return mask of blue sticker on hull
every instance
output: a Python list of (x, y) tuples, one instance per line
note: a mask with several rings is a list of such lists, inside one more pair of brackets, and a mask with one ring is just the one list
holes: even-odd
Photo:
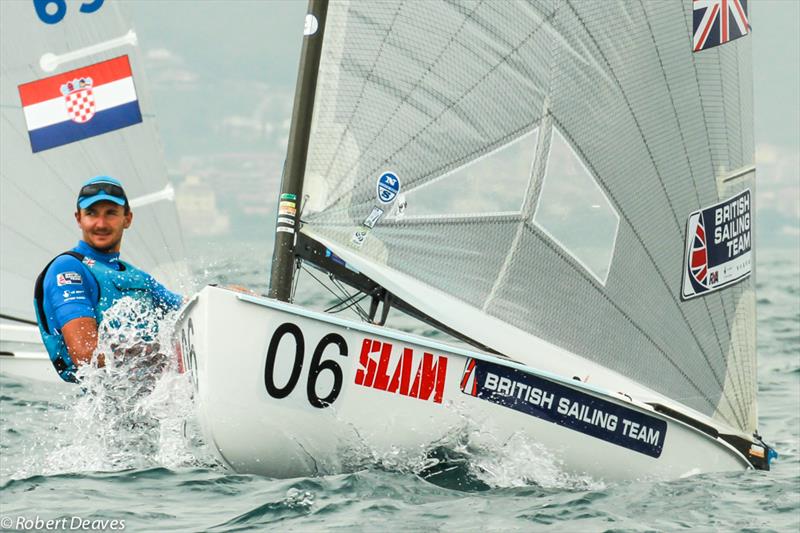
[(559, 425), (655, 458), (661, 455), (667, 430), (667, 423), (659, 419), (545, 379), (509, 367), (469, 358), (461, 383), (461, 389), (464, 393)]

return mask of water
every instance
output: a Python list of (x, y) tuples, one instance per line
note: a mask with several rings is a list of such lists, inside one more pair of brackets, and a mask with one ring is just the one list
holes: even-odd
[[(438, 454), (453, 468), (424, 480), (420, 474), (430, 474), (431, 459), (420, 452), (379, 456), (362, 449), (353, 473), (313, 478), (282, 480), (232, 473), (219, 466), (203, 444), (193, 420), (188, 382), (170, 370), (143, 386), (122, 377), (137, 370), (134, 357), (111, 361), (108, 370), (86, 376), (88, 394), (78, 394), (77, 390), (0, 376), (0, 515), (2, 531), (36, 526), (35, 520), (63, 520), (67, 530), (81, 518), (97, 529), (112, 520), (124, 521), (126, 531), (364, 530), (453, 531), (670, 531), (688, 529), (703, 531), (799, 531), (800, 527), (800, 261), (796, 251), (762, 250), (758, 256), (758, 299), (760, 410), (760, 431), (781, 454), (770, 473), (757, 471), (696, 476), (676, 481), (611, 483), (567, 475), (533, 443), (517, 442), (478, 450), (461, 445), (457, 434)], [(243, 269), (240, 265), (267, 265), (266, 247), (254, 243), (237, 245), (223, 261), (197, 260), (200, 281), (237, 282), (261, 289), (266, 275), (260, 268)], [(322, 305), (335, 301), (305, 275), (297, 300)], [(392, 326), (427, 335), (442, 335), (401, 316), (392, 316)], [(127, 307), (117, 318), (125, 323), (136, 307)], [(106, 341), (126, 346), (132, 338), (118, 338)]]

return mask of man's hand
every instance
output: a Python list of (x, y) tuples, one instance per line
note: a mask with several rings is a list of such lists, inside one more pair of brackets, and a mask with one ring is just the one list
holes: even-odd
[[(91, 362), (93, 353), (97, 346), (97, 324), (95, 318), (91, 317), (82, 317), (71, 320), (63, 326), (62, 332), (70, 357), (78, 367)], [(104, 362), (101, 357), (97, 364), (102, 367)]]

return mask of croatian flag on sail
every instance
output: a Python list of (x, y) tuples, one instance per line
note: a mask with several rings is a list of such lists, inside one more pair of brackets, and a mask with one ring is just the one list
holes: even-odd
[(693, 51), (696, 52), (720, 45), (748, 34), (750, 29), (747, 11), (747, 0), (693, 0)]
[(34, 153), (102, 134), (142, 122), (142, 118), (128, 57), (122, 56), (112, 59), (39, 80), (23, 84), (18, 87), (32, 148)]

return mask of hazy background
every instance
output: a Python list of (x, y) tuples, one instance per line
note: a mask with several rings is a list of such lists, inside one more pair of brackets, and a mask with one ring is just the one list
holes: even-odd
[[(216, 0), (166, 1), (133, 1), (130, 6), (146, 63), (150, 87), (154, 97), (170, 175), (178, 193), (178, 205), (191, 250), (209, 249), (219, 239), (264, 242), (263, 260), (271, 254), (277, 192), (285, 153), (306, 5), (305, 0)], [(761, 247), (800, 247), (800, 41), (797, 30), (800, 25), (800, 0), (754, 0), (750, 1), (754, 62), (757, 187), (757, 240)]]

